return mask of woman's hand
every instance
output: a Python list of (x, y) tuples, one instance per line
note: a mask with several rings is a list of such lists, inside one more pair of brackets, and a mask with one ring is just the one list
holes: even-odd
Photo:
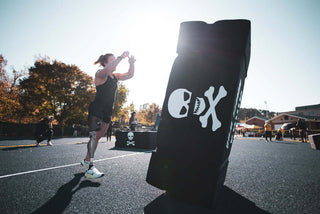
[(121, 58), (123, 59), (129, 56), (129, 52), (127, 51), (126, 51), (122, 53)]
[(134, 64), (136, 60), (135, 59), (133, 55), (132, 54), (129, 58), (128, 62), (130, 63), (128, 64)]

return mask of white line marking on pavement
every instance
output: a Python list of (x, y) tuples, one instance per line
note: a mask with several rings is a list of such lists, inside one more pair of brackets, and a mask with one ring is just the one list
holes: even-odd
[[(12, 174), (4, 175), (0, 176), (0, 179), (10, 177), (21, 175), (33, 173), (38, 172), (50, 170), (62, 168), (73, 166), (79, 165), (80, 167), (80, 162), (78, 163), (70, 164), (59, 166), (46, 168), (35, 170), (34, 170), (23, 172)], [(140, 153), (135, 153), (123, 155), (107, 158), (96, 160), (93, 162), (98, 162), (102, 161), (115, 159), (122, 158), (126, 157), (131, 156), (142, 154), (145, 154), (142, 152)]]

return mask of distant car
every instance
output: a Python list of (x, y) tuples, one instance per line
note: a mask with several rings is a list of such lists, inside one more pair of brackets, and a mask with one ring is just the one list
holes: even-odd
[(284, 123), (281, 127), (281, 129), (285, 130), (289, 130), (294, 127), (296, 127), (296, 124), (294, 123)]

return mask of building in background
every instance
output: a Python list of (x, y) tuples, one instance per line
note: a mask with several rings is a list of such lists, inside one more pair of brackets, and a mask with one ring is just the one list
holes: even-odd
[(312, 105), (296, 107), (294, 111), (282, 112), (280, 113), (276, 116), (270, 119), (268, 118), (257, 117), (257, 116), (248, 119), (245, 123), (251, 125), (263, 126), (264, 122), (269, 120), (272, 124), (272, 129), (278, 130), (283, 124), (287, 123), (292, 124), (296, 124), (299, 118), (305, 120), (307, 127), (310, 130), (319, 130), (320, 132), (320, 104), (316, 104), (318, 105)]
[(320, 104), (316, 104), (318, 105), (312, 105), (296, 107), (295, 110), (296, 111), (281, 112), (287, 114), (294, 115), (310, 119), (316, 120), (320, 120)]
[(245, 121), (246, 124), (251, 125), (255, 125), (260, 127), (263, 128), (266, 121), (270, 119), (268, 118), (263, 117), (255, 116), (253, 117), (252, 117)]

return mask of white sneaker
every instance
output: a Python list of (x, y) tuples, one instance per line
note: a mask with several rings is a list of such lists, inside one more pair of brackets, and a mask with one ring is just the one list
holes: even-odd
[(85, 160), (82, 160), (80, 164), (82, 165), (80, 166), (83, 166), (87, 171), (89, 168), (90, 162)]
[(52, 146), (53, 145), (51, 141), (48, 141), (47, 146)]
[(99, 178), (105, 175), (104, 174), (104, 173), (99, 172), (93, 165), (89, 170), (87, 170), (85, 174), (85, 178), (92, 179)]
[(36, 147), (39, 147), (40, 145), (40, 143), (36, 142)]

